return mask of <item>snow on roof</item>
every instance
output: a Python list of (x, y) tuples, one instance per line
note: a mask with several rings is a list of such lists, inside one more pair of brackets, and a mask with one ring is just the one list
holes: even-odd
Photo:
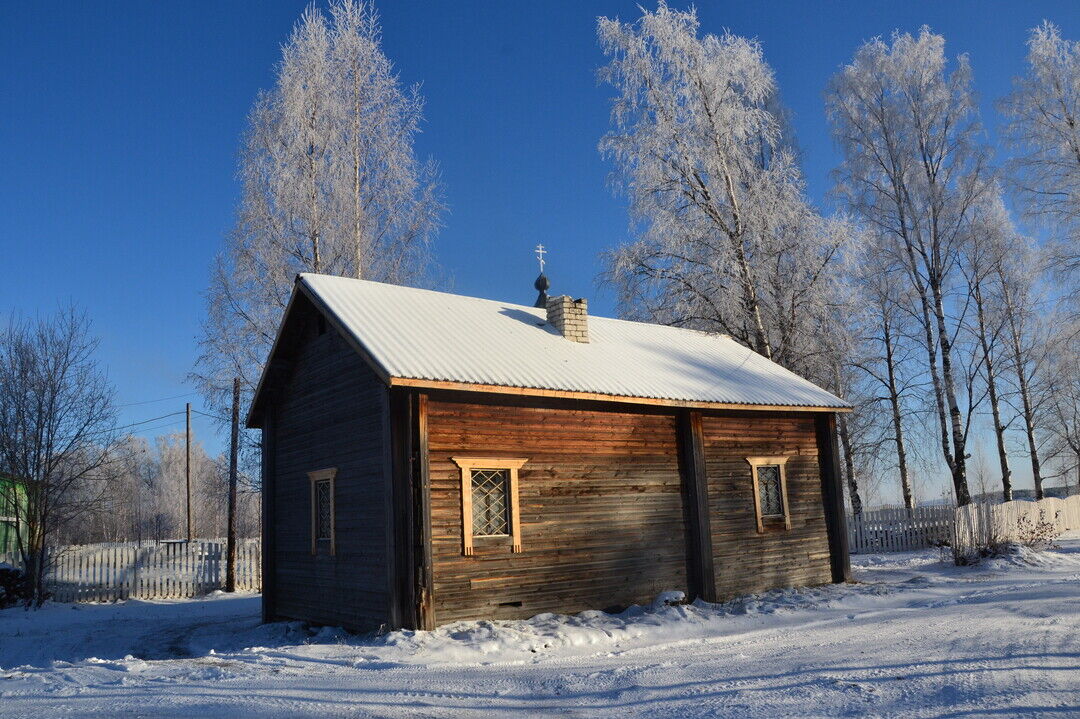
[(565, 340), (546, 320), (546, 311), (538, 308), (447, 293), (334, 276), (304, 273), (297, 280), (392, 379), (396, 378), (583, 393), (678, 402), (830, 408), (848, 408), (848, 403), (723, 335), (661, 325), (588, 316), (589, 343)]

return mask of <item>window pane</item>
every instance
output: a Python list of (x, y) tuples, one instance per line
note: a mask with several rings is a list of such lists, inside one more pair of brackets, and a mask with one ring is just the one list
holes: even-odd
[(780, 465), (762, 465), (757, 468), (759, 495), (762, 516), (783, 516), (783, 510), (780, 481)]
[(473, 518), (473, 536), (482, 536), (505, 535), (509, 533), (509, 525), (507, 507), (507, 470), (498, 470), (473, 469), (471, 475)]
[(332, 500), (331, 491), (331, 480), (321, 480), (315, 483), (316, 509), (316, 539), (321, 540), (329, 540), (331, 532)]

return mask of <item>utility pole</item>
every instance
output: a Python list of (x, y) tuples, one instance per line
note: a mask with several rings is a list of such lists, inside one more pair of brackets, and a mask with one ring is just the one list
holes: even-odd
[(194, 520), (192, 504), (191, 465), (191, 403), (186, 403), (186, 497), (187, 519), (187, 541), (192, 542), (194, 535)]
[(226, 592), (234, 592), (236, 587), (236, 544), (237, 538), (236, 513), (238, 470), (239, 413), (240, 395), (240, 379), (236, 377), (233, 384), (233, 397), (231, 417), (231, 436), (229, 470), (229, 483), (227, 529), (227, 547)]

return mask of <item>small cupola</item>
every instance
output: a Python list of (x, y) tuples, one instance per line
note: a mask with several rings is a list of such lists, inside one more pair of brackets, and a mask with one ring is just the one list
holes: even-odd
[(548, 298), (546, 308), (548, 322), (553, 325), (564, 338), (571, 341), (583, 343), (589, 343), (588, 326), (587, 300), (583, 298), (573, 299), (569, 296), (562, 295)]
[(534, 282), (534, 287), (539, 293), (534, 305), (536, 308), (547, 308), (548, 298), (547, 291), (550, 287), (550, 283), (547, 277), (541, 271), (541, 273)]

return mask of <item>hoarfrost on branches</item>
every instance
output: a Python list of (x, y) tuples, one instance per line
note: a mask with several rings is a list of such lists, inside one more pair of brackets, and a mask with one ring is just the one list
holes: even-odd
[(1015, 81), (1013, 92), (1001, 102), (1001, 109), (1009, 120), (1004, 131), (1013, 154), (1009, 164), (1015, 186), (1029, 216), (1055, 225), (1062, 231), (1066, 245), (1064, 258), (1072, 270), (1080, 269), (1080, 43), (1062, 38), (1059, 29), (1049, 21), (1032, 30), (1028, 43), (1028, 73)]
[(851, 62), (834, 77), (827, 91), (827, 106), (834, 136), (845, 158), (838, 172), (838, 193), (869, 231), (889, 240), (885, 248), (904, 270), (907, 284), (914, 290), (927, 371), (932, 386), (943, 458), (951, 471), (957, 503), (970, 502), (966, 476), (967, 440), (975, 398), (968, 389), (975, 368), (957, 345), (967, 306), (958, 267), (969, 213), (994, 185), (971, 88), (971, 72), (966, 57), (958, 57), (951, 67), (944, 50), (944, 38), (923, 27), (917, 36), (896, 32), (890, 44), (876, 38), (860, 46)]
[(412, 147), (422, 119), (423, 102), (417, 87), (403, 88), (381, 48), (381, 33), (375, 8), (362, 0), (335, 0), (327, 15), (312, 7), (304, 12), (283, 48), (274, 89), (260, 93), (252, 109), (240, 153), (238, 174), (243, 187), (236, 223), (212, 269), (202, 353), (195, 377), (214, 406), (225, 406), (231, 396), (232, 377), (239, 376), (250, 394), (271, 346), (296, 273), (310, 271), (404, 284), (424, 281), (430, 270), (429, 246), (443, 211), (434, 163), (417, 161)]
[(614, 183), (628, 194), (638, 239), (609, 253), (607, 276), (619, 289), (627, 314), (664, 323), (726, 333), (769, 358), (819, 378), (829, 373), (818, 342), (835, 290), (831, 266), (852, 231), (845, 221), (822, 219), (804, 198), (804, 182), (779, 109), (775, 79), (756, 41), (729, 34), (699, 36), (696, 12), (672, 10), (662, 1), (654, 12), (645, 11), (635, 24), (601, 17), (597, 26), (600, 43), (610, 62), (599, 75), (618, 91), (612, 105), (612, 129), (600, 143), (601, 152), (615, 161)]

